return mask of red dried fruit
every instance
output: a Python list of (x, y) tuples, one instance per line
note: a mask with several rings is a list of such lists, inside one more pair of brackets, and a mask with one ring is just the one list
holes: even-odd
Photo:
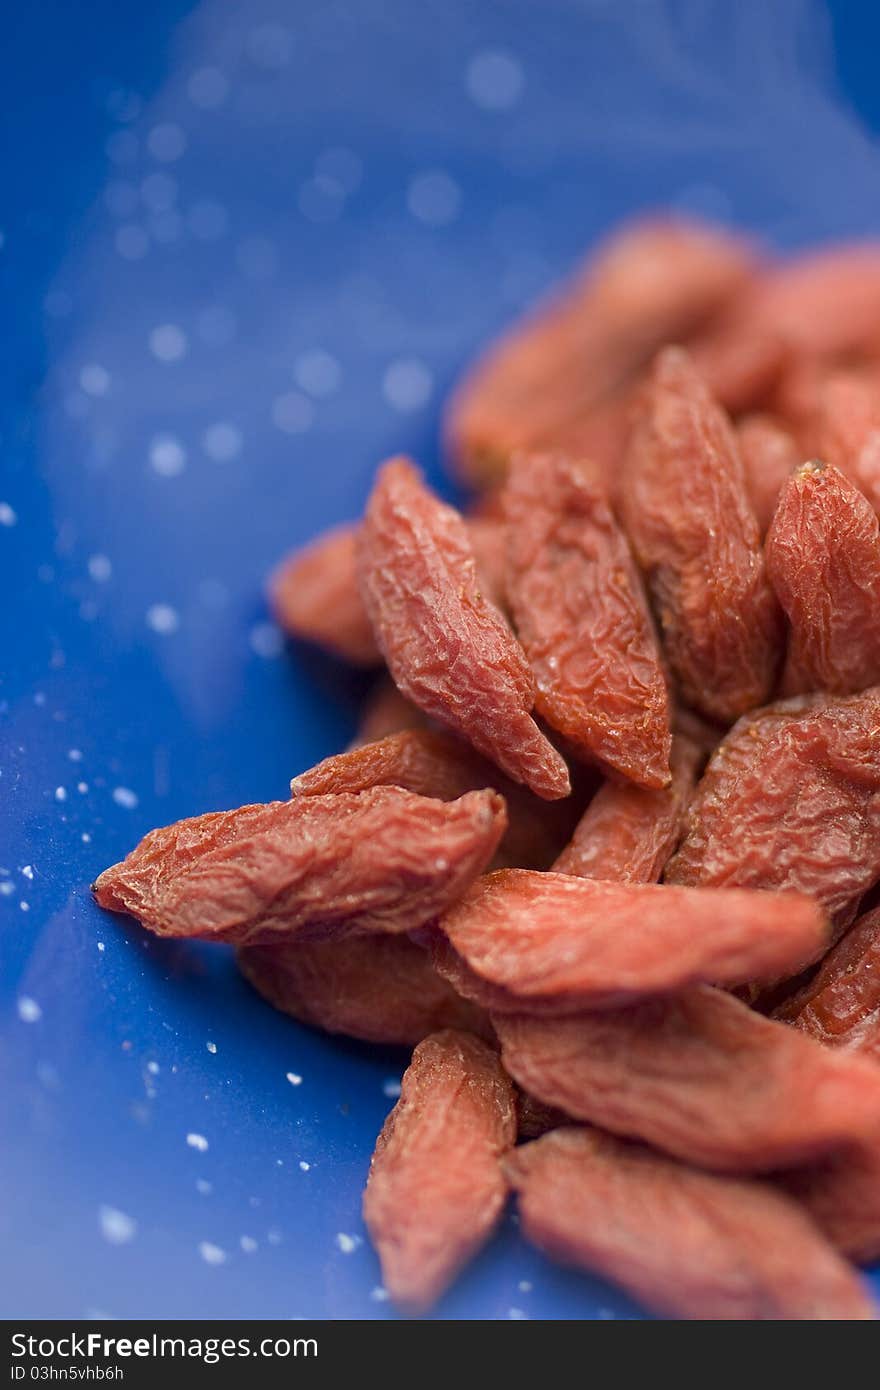
[(738, 309), (754, 334), (764, 333), (781, 338), (800, 352), (821, 357), (848, 356), (861, 350), (876, 350), (880, 317), (880, 247), (875, 243), (852, 243), (802, 255), (754, 280)]
[(836, 468), (815, 460), (802, 465), (785, 483), (766, 542), (767, 572), (790, 624), (788, 660), (783, 683), (787, 694), (819, 689), (842, 694), (856, 693), (880, 681), (880, 522), (866, 497)]
[(396, 684), (421, 710), (454, 728), (509, 775), (549, 800), (565, 796), (571, 791), (566, 763), (529, 717), (535, 698), (534, 681), (524, 654), (495, 607), (480, 592), (472, 549), (461, 517), (427, 490), (413, 464), (398, 458), (383, 466), (369, 501), (361, 539), (360, 564), (362, 593), (379, 643)]
[(685, 815), (703, 757), (701, 750), (684, 736), (676, 736), (672, 745), (672, 782), (664, 789), (652, 789), (608, 781), (596, 793), (578, 824), (571, 840), (552, 866), (556, 872), (587, 878), (638, 883), (657, 883), (664, 867), (677, 845), (684, 827)]
[(519, 1141), (533, 1140), (561, 1126), (570, 1124), (569, 1118), (562, 1112), (546, 1105), (520, 1088), (515, 1086), (515, 1100), (517, 1116), (517, 1136)]
[(664, 873), (667, 883), (702, 886), (797, 890), (817, 898), (839, 926), (849, 925), (862, 896), (880, 876), (880, 748), (876, 732), (880, 724), (880, 687), (852, 697), (803, 696), (771, 705), (739, 721), (716, 750), (691, 802), (684, 841)]
[(875, 510), (880, 510), (880, 391), (877, 380), (855, 372), (839, 372), (823, 381), (818, 397), (816, 432), (816, 451), (823, 459), (839, 468), (864, 494)]
[(737, 430), (740, 451), (745, 470), (748, 490), (761, 533), (765, 534), (772, 520), (782, 487), (791, 472), (801, 461), (801, 452), (794, 437), (779, 420), (770, 415), (754, 413), (739, 422)]
[(686, 701), (709, 717), (726, 723), (769, 698), (778, 665), (781, 617), (765, 573), (758, 526), (749, 498), (735, 435), (722, 409), (715, 403), (682, 349), (668, 348), (659, 354), (627, 451), (621, 504), (624, 524), (646, 577), (663, 636), (666, 655)]
[(501, 1214), (507, 1191), (499, 1160), (516, 1140), (516, 1114), (512, 1086), (493, 1050), (468, 1033), (449, 1031), (434, 1034), (418, 1045), (403, 1079), (400, 1099), (388, 1118), (375, 1148), (364, 1198), (364, 1218), (381, 1261), (383, 1282), (395, 1303), (413, 1313), (424, 1311), (443, 1293), (460, 1269), (487, 1241)]
[(867, 1263), (880, 1257), (880, 1132), (870, 1140), (849, 1147), (821, 1162), (797, 1168), (776, 1177), (782, 1188), (804, 1205), (810, 1216), (836, 1248), (858, 1263)]
[(492, 1021), (501, 1040), (503, 1064), (517, 1083), (548, 1104), (615, 1133), (643, 1140), (688, 1162), (723, 1171), (766, 1171), (819, 1158), (875, 1133), (880, 1123), (880, 1067), (856, 1056), (825, 1048), (799, 1031), (759, 1015), (729, 993), (699, 985), (673, 998), (647, 1002), (624, 1009), (557, 1018), (494, 1014)]
[(854, 1271), (837, 1255), (799, 1206), (765, 1183), (718, 1177), (674, 1162), (647, 1149), (592, 1130), (570, 1127), (555, 1130), (536, 1142), (517, 1149), (504, 1160), (504, 1170), (518, 1194), (521, 1223), (525, 1237), (554, 1259), (606, 1276), (655, 1311), (676, 1318), (742, 1320), (871, 1320), (873, 1308)]
[(502, 521), (485, 518), (472, 517), (464, 519), (473, 551), (479, 584), (485, 597), (503, 613), (506, 609), (506, 529)]
[(754, 329), (735, 307), (689, 343), (688, 347), (696, 368), (715, 400), (734, 416), (762, 405), (772, 393), (789, 359), (789, 350), (783, 338), (763, 329)]
[(244, 976), (274, 1007), (308, 1025), (374, 1043), (413, 1045), (440, 1028), (457, 1028), (487, 1036), (491, 1034), (485, 1014), (459, 996), (434, 972), (428, 954), (405, 936), (378, 934), (335, 941), (245, 947), (238, 952), (238, 966)]
[(93, 888), (100, 907), (132, 914), (157, 935), (199, 937), (243, 945), (266, 944), (291, 938), (324, 940), (354, 933), (414, 930), (443, 911), (489, 862), (506, 827), (504, 800), (493, 792), (473, 792), (449, 804), (421, 797), (394, 787), (380, 787), (358, 794), (300, 798), (194, 817), (149, 833), (123, 862), (103, 871)]
[[(510, 868), (483, 876), (441, 917), (439, 926), (458, 954), (481, 981), (509, 993), (508, 1011), (529, 1012), (533, 1003), (555, 1012), (576, 1013), (585, 1008), (604, 1008), (679, 989), (698, 980), (730, 984), (794, 973), (821, 952), (828, 938), (828, 921), (812, 901), (796, 895), (758, 894), (735, 890), (711, 892), (577, 878)], [(499, 1011), (498, 995), (484, 999), (453, 980), (465, 995)]]
[(596, 760), (642, 785), (663, 786), (669, 781), (670, 721), (668, 696), (659, 651), (638, 574), (625, 539), (601, 491), (571, 461), (561, 455), (519, 455), (512, 461), (504, 498), (508, 527), (507, 592), (516, 628), (537, 683), (536, 710), (584, 756)]
[(634, 377), (662, 343), (679, 339), (702, 325), (748, 282), (755, 260), (742, 242), (712, 227), (660, 218), (637, 222), (615, 234), (571, 281), (490, 349), (457, 389), (447, 415), (447, 438), (462, 475), (482, 486), (503, 474), (511, 453), (522, 448), (562, 446), (565, 434)]
[(286, 558), (276, 570), (270, 581), (270, 596), (278, 623), (292, 636), (318, 644), (355, 665), (368, 666), (379, 664), (381, 659), (372, 628), (361, 598), (357, 582), (356, 553), (358, 526), (349, 524), (336, 527)]
[(356, 735), (350, 746), (350, 751), (367, 744), (379, 741), (392, 734), (411, 729), (422, 729), (427, 722), (426, 716), (402, 694), (388, 677), (381, 677), (367, 698), (361, 716)]
[(880, 1061), (880, 908), (874, 908), (859, 919), (826, 957), (817, 973), (806, 986), (784, 1002), (776, 1011), (776, 1016), (827, 1044), (865, 1052)]
[(552, 862), (571, 827), (575, 811), (568, 798), (549, 807), (525, 788), (511, 780), (460, 738), (440, 730), (419, 729), (400, 732), (329, 758), (291, 780), (291, 794), (297, 796), (360, 791), (378, 785), (395, 785), (423, 796), (451, 801), (470, 791), (491, 787), (504, 796), (507, 807), (508, 827), (498, 854), (508, 866), (546, 868)]

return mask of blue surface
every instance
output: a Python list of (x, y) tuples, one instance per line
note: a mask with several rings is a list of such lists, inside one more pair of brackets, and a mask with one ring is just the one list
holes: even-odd
[[(375, 463), (391, 450), (409, 449), (438, 476), (437, 420), (442, 395), (475, 346), (569, 264), (603, 228), (640, 205), (662, 203), (719, 214), (784, 246), (878, 229), (877, 87), (864, 55), (877, 51), (867, 7), (751, 4), (407, 0), (134, 6), (95, 0), (88, 8), (46, 3), (7, 10), (0, 67), (7, 110), (0, 219), (0, 297), (6, 316), (0, 359), (0, 560), (4, 592), (0, 848), (2, 1179), (0, 1183), (0, 1315), (10, 1316), (389, 1316), (358, 1213), (362, 1178), (404, 1057), (320, 1037), (276, 1016), (240, 983), (225, 952), (155, 942), (94, 908), (86, 885), (152, 826), (203, 810), (284, 796), (290, 775), (344, 744), (352, 729), (360, 686), (326, 664), (283, 651), (260, 596), (265, 573), (288, 547), (361, 507)], [(638, 1311), (603, 1285), (556, 1270), (524, 1246), (511, 1222), (437, 1312), (448, 1317), (633, 1317)]]

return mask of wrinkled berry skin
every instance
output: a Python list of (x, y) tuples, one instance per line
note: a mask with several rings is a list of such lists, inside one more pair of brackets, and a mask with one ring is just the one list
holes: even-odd
[(561, 874), (509, 869), (482, 876), (440, 919), (438, 926), (473, 974), (492, 988), (484, 995), (436, 962), (460, 992), (493, 1011), (576, 1013), (585, 1008), (608, 1008), (703, 981), (732, 984), (793, 974), (822, 951), (830, 933), (823, 913), (811, 900), (797, 895), (759, 894), (740, 890), (708, 891), (581, 879)]
[(624, 537), (602, 492), (573, 461), (559, 454), (520, 454), (513, 460), (503, 498), (508, 525), (506, 590), (516, 629), (537, 682), (536, 709), (586, 759), (596, 761), (640, 785), (662, 787), (668, 783), (671, 736), (669, 700), (659, 650), (637, 570)]
[(880, 1061), (880, 908), (875, 908), (861, 916), (826, 957), (812, 980), (777, 1009), (775, 1015), (828, 1045), (864, 1052)]
[(668, 883), (712, 887), (733, 886), (770, 889), (792, 889), (815, 897), (841, 929), (852, 921), (861, 897), (880, 877), (880, 745), (876, 732), (880, 724), (880, 687), (850, 697), (802, 696), (773, 704), (739, 720), (714, 753), (692, 800), (687, 817), (686, 835), (664, 874)]
[(243, 975), (275, 1008), (310, 1026), (369, 1042), (413, 1046), (431, 1033), (444, 1028), (457, 1028), (488, 1035), (488, 1023), (481, 1011), (458, 996), (433, 970), (428, 954), (404, 935), (374, 934), (335, 941), (244, 947), (238, 952), (237, 963)]
[(92, 888), (102, 908), (130, 913), (157, 935), (200, 938), (243, 945), (265, 944), (296, 938), (322, 940), (366, 932), (403, 932), (416, 929), (448, 907), (492, 858), (507, 825), (503, 799), (492, 791), (474, 792), (448, 803), (421, 797), (394, 787), (378, 787), (362, 793), (300, 798), (198, 816), (149, 833), (124, 861), (104, 871)]
[(749, 495), (762, 536), (766, 534), (772, 521), (782, 488), (790, 474), (803, 461), (800, 448), (794, 436), (780, 419), (768, 414), (757, 413), (747, 416), (738, 422), (737, 433), (739, 447), (745, 471)]
[(356, 562), (358, 525), (350, 524), (334, 528), (285, 558), (277, 568), (269, 583), (270, 599), (278, 622), (290, 636), (316, 644), (354, 665), (368, 667), (378, 665), (382, 659), (358, 588)]
[(639, 1139), (688, 1162), (721, 1172), (761, 1172), (820, 1159), (876, 1134), (880, 1123), (880, 1069), (873, 1062), (826, 1048), (795, 1029), (759, 1015), (729, 993), (699, 985), (676, 996), (621, 1009), (554, 1018), (494, 1014), (505, 1069), (529, 1093), (570, 1115), (621, 1135)]
[(481, 593), (473, 553), (462, 517), (427, 490), (414, 466), (402, 458), (383, 465), (369, 500), (360, 543), (360, 580), (363, 597), (380, 647), (397, 686), (424, 712), (453, 728), (511, 777), (548, 800), (567, 796), (571, 789), (566, 763), (530, 718), (535, 698), (534, 680), (522, 649), (498, 611)]
[(683, 349), (667, 348), (658, 356), (635, 423), (626, 456), (621, 503), (623, 522), (647, 581), (668, 661), (685, 702), (710, 718), (726, 724), (769, 698), (774, 686), (781, 645), (781, 615), (765, 572), (757, 520), (748, 496), (744, 471), (731, 423), (709, 393)]
[(766, 542), (767, 571), (790, 625), (788, 656), (784, 679), (786, 694), (821, 689), (843, 695), (857, 692), (880, 682), (880, 524), (870, 503), (838, 469), (814, 459), (800, 467), (785, 483)]
[(581, 877), (633, 883), (656, 883), (683, 833), (685, 817), (703, 755), (699, 747), (684, 735), (675, 735), (671, 758), (672, 780), (667, 788), (651, 789), (614, 781), (606, 781), (593, 798), (577, 826), (571, 840), (553, 864), (554, 871)]
[(395, 1304), (411, 1313), (422, 1313), (436, 1301), (459, 1271), (485, 1243), (502, 1214), (507, 1188), (499, 1160), (516, 1141), (517, 1121), (513, 1089), (494, 1050), (471, 1035), (450, 1030), (431, 1035), (417, 1046), (402, 1082), (400, 1099), (387, 1119), (373, 1155), (363, 1205), (364, 1218), (381, 1261), (383, 1282)]
[(755, 266), (755, 256), (743, 242), (716, 228), (682, 220), (656, 217), (635, 222), (615, 233), (568, 283), (488, 350), (456, 390), (446, 416), (446, 437), (458, 472), (471, 483), (484, 488), (502, 477), (512, 454), (521, 449), (564, 448), (591, 456), (595, 450), (597, 421), (603, 434), (609, 412), (616, 418), (619, 399), (661, 345), (701, 330), (747, 284)]
[(854, 1272), (834, 1251), (799, 1206), (766, 1183), (739, 1180), (705, 1173), (595, 1130), (570, 1125), (517, 1149), (504, 1160), (504, 1170), (517, 1193), (522, 1228), (526, 1238), (554, 1259), (611, 1279), (662, 1317), (717, 1320), (870, 1320), (873, 1309)]

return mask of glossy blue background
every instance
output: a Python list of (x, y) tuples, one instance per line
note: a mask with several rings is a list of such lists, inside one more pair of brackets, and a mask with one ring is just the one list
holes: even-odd
[[(3, 582), (0, 786), (0, 1105), (0, 1315), (84, 1317), (388, 1317), (358, 1211), (366, 1164), (405, 1058), (318, 1036), (276, 1016), (240, 983), (225, 952), (153, 941), (94, 908), (86, 885), (152, 826), (203, 810), (284, 796), (289, 775), (344, 744), (363, 686), (317, 658), (283, 650), (261, 598), (264, 573), (288, 547), (360, 508), (376, 461), (392, 449), (412, 450), (439, 480), (438, 419), (442, 395), (473, 350), (621, 215), (657, 202), (722, 216), (784, 246), (877, 229), (880, 205), (874, 24), (866, 6), (590, 0), (332, 0), (127, 4), (4, 6), (0, 82), (4, 98), (0, 266), (0, 564)], [(523, 1245), (512, 1221), (437, 1311), (445, 1317), (637, 1317), (633, 1305), (598, 1283), (556, 1270)]]

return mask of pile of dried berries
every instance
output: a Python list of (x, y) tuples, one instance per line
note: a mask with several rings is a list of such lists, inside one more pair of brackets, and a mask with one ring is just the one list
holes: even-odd
[(608, 1276), (663, 1315), (705, 1318), (870, 1319), (873, 1309), (851, 1264), (880, 1256), (880, 354), (880, 247), (838, 248), (777, 266), (721, 231), (657, 219), (623, 230), (561, 292), (489, 352), (460, 386), (448, 413), (449, 453), (477, 496), (466, 516), (439, 500), (405, 458), (381, 467), (362, 523), (337, 529), (286, 561), (272, 583), (276, 613), (287, 630), (357, 664), (384, 668), (354, 747), (293, 778), (290, 800), (198, 817), (154, 832), (94, 885), (101, 907), (132, 913), (152, 932), (235, 943), (242, 972), (273, 1005), (305, 1023), (365, 1040), (416, 1046), (373, 1158), (363, 1206), (391, 1298), (411, 1312), (427, 1309), (494, 1229), (512, 1189), (527, 1238), (560, 1260)]

